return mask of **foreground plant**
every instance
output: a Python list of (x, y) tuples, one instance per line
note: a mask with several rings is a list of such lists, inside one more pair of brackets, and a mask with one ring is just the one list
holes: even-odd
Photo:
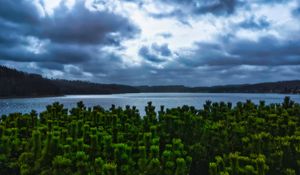
[(107, 110), (99, 106), (88, 108), (80, 101), (75, 108), (68, 110), (61, 104), (57, 103), (47, 106), (45, 111), (39, 114), (33, 111), (29, 114), (16, 113), (2, 116), (0, 122), (0, 174), (79, 174), (102, 175), (171, 175), (204, 174), (218, 175), (234, 174), (256, 175), (275, 174), (300, 174), (300, 105), (286, 97), (283, 103), (266, 105), (263, 101), (257, 105), (249, 101), (237, 103), (234, 107), (231, 103), (214, 103), (207, 101), (203, 108), (199, 110), (191, 106), (185, 106), (166, 110), (163, 105), (157, 113), (151, 102), (145, 107), (146, 115), (141, 117), (137, 108), (128, 106), (124, 109), (114, 106)]

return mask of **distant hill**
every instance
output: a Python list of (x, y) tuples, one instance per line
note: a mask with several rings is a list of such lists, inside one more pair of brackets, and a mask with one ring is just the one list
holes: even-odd
[(292, 81), (286, 81), (274, 82), (262, 83), (252, 84), (230, 85), (219, 86), (203, 87), (190, 87), (174, 85), (175, 86), (142, 86), (136, 87), (142, 92), (196, 92), (217, 93), (300, 93), (300, 80), (296, 80)]
[(63, 94), (107, 94), (126, 93), (136, 93), (140, 91), (137, 88), (130, 86), (114, 84), (102, 84), (87, 82), (83, 81), (79, 81), (59, 80), (51, 80), (60, 88), (60, 92)]
[(232, 85), (219, 86), (207, 87), (197, 87), (193, 88), (192, 87), (193, 91), (198, 91), (216, 93), (288, 93), (299, 94), (300, 92), (300, 80), (295, 80), (291, 81), (286, 81), (272, 82), (262, 83), (252, 84)]
[(138, 89), (142, 92), (191, 92), (192, 88), (181, 85), (171, 85), (169, 86), (137, 86)]
[(82, 81), (56, 80), (44, 78), (40, 75), (36, 74), (31, 74), (23, 72), (3, 66), (0, 66), (0, 97), (30, 97), (51, 96), (55, 96), (71, 94), (104, 94), (125, 93), (140, 92), (137, 88), (129, 86), (124, 85), (110, 84), (100, 84)]
[(231, 85), (220, 86), (202, 87), (188, 87), (180, 85), (166, 86), (133, 86), (114, 84), (102, 84), (83, 81), (75, 81), (54, 79), (48, 79), (36, 74), (32, 74), (23, 72), (3, 66), (0, 66), (0, 97), (8, 98), (11, 97), (28, 97), (51, 96), (55, 96), (71, 94), (113, 94), (117, 93), (160, 92), (196, 92), (219, 93), (300, 93), (300, 80), (263, 83), (253, 84)]
[(0, 97), (17, 97), (26, 96), (30, 97), (43, 96), (49, 96), (60, 95), (60, 90), (58, 86), (52, 81), (48, 79), (43, 78), (41, 75), (35, 74), (31, 74), (15, 70), (15, 69), (8, 68), (3, 66), (0, 66)]

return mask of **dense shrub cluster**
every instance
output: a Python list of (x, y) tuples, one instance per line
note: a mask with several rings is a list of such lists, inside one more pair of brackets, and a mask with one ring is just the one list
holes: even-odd
[(7, 116), (2, 116), (0, 124), (0, 174), (51, 174), (66, 175), (70, 174), (111, 175), (184, 175), (191, 174), (232, 175), (251, 175), (282, 174), (293, 175), (300, 174), (300, 105), (293, 102), (287, 97), (282, 104), (275, 104), (265, 105), (264, 101), (256, 105), (250, 101), (243, 103), (239, 102), (233, 107), (231, 103), (212, 103), (208, 100), (201, 111), (191, 106), (185, 106), (165, 110), (163, 105), (157, 114), (150, 101), (145, 108), (146, 114), (143, 118), (135, 107), (128, 106), (124, 109), (112, 105), (108, 111), (99, 106), (88, 108), (80, 101), (75, 109), (64, 109), (63, 105), (57, 103), (47, 106), (46, 110), (38, 115), (34, 110), (29, 114), (14, 113)]

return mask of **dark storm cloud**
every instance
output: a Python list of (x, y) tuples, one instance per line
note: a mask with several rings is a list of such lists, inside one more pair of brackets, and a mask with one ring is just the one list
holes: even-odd
[(166, 61), (160, 58), (159, 57), (159, 56), (153, 53), (150, 53), (150, 49), (148, 47), (144, 46), (142, 47), (141, 47), (139, 51), (139, 55), (143, 57), (145, 59), (149, 61), (157, 63), (163, 62)]
[(299, 40), (293, 40), (281, 41), (274, 37), (261, 37), (258, 42), (251, 41), (247, 40), (238, 40), (233, 42), (229, 48), (229, 52), (234, 55), (239, 55), (240, 57), (244, 56), (246, 58), (252, 58), (252, 60), (249, 59), (249, 63), (253, 62), (253, 64), (257, 64), (260, 62), (261, 64), (278, 65), (291, 65), (300, 64), (300, 44)]
[(53, 62), (65, 64), (69, 64), (73, 63), (73, 64), (85, 62), (90, 60), (95, 52), (93, 52), (91, 48), (87, 47), (82, 48), (82, 46), (72, 45), (54, 45), (54, 44), (49, 47), (47, 52), (44, 57), (45, 57)]
[(111, 37), (109, 34), (113, 33), (118, 36), (115, 38), (130, 38), (139, 33), (138, 27), (132, 23), (129, 19), (115, 13), (104, 11), (91, 11), (86, 8), (83, 1), (77, 0), (71, 11), (63, 4), (64, 0), (59, 7), (55, 9), (53, 15), (41, 17), (41, 13), (38, 13), (37, 5), (35, 5), (31, 2), (24, 0), (13, 1), (11, 0), (4, 0), (0, 2), (0, 19), (4, 20), (6, 26), (2, 26), (2, 31), (9, 27), (20, 31), (18, 31), (20, 35), (31, 35), (40, 38), (49, 39), (52, 41), (66, 43), (80, 43), (93, 44), (105, 42), (105, 39)]
[(257, 19), (256, 17), (252, 16), (251, 17), (240, 23), (239, 26), (240, 27), (247, 29), (256, 30), (264, 29), (268, 28), (271, 24), (270, 23), (266, 18), (267, 17), (262, 17)]
[(244, 3), (243, 1), (235, 0), (182, 0), (162, 0), (158, 1), (161, 2), (166, 5), (170, 5), (174, 7), (174, 10), (173, 10), (169, 12), (153, 13), (149, 13), (149, 15), (155, 18), (175, 18), (180, 22), (187, 25), (191, 26), (191, 25), (187, 19), (187, 17), (191, 16), (208, 14), (212, 14), (218, 16), (224, 16), (233, 14), (240, 5), (241, 7)]
[(146, 59), (147, 60), (152, 62), (159, 63), (166, 61), (166, 57), (170, 57), (172, 54), (172, 53), (167, 44), (158, 45), (157, 43), (154, 43), (150, 46), (152, 47), (148, 47), (144, 46), (139, 49), (139, 55)]
[(10, 22), (0, 18), (0, 48), (3, 47), (12, 47), (20, 44), (24, 44), (23, 33), (24, 35), (24, 29), (22, 28), (22, 24), (21, 26), (17, 24)]
[(79, 46), (73, 45), (65, 45), (49, 44), (49, 46), (46, 46), (47, 50), (43, 52), (39, 53), (36, 53), (28, 49), (29, 45), (29, 43), (27, 43), (28, 47), (24, 47), (23, 45), (19, 45), (16, 47), (6, 48), (8, 47), (0, 47), (0, 59), (5, 60), (17, 61), (22, 62), (50, 62), (64, 64), (70, 64), (74, 63), (74, 64), (87, 61), (91, 59), (92, 57), (92, 53), (93, 53), (91, 49), (87, 47), (83, 48)]
[[(53, 16), (49, 16), (42, 21), (42, 24), (37, 32), (38, 36), (42, 38), (47, 38), (54, 42), (65, 43), (95, 44), (104, 43), (102, 42), (109, 43), (112, 39), (108, 37), (110, 33), (117, 33), (120, 41), (123, 38), (130, 38), (134, 37), (138, 32), (139, 34), (139, 29), (126, 18), (117, 14), (105, 11), (97, 12), (88, 10), (85, 6), (83, 1), (77, 1), (72, 10), (70, 11), (63, 5), (56, 9)], [(117, 42), (115, 40), (113, 43)]]
[[(248, 8), (249, 9), (251, 4), (263, 5), (266, 4), (283, 4), (289, 2), (293, 0), (255, 0), (251, 1), (237, 0), (160, 0), (163, 4), (174, 7), (174, 10), (167, 12), (153, 13), (149, 13), (149, 15), (155, 18), (176, 18), (180, 22), (184, 24), (190, 25), (186, 17), (200, 16), (198, 15), (212, 14), (216, 16), (226, 16), (231, 15), (238, 11), (244, 10)], [(254, 25), (258, 25), (257, 27), (263, 27), (259, 25), (266, 25), (267, 25), (267, 21), (256, 21)], [(297, 13), (297, 10), (294, 11)]]
[[(63, 64), (78, 64), (84, 62), (88, 62), (92, 59), (97, 59), (99, 55), (99, 48), (110, 45), (119, 46), (121, 41), (125, 39), (133, 38), (140, 32), (138, 27), (127, 18), (118, 14), (106, 11), (91, 11), (86, 8), (83, 1), (77, 0), (74, 6), (71, 10), (66, 7), (63, 0), (59, 7), (55, 9), (53, 15), (48, 15), (42, 16), (37, 4), (32, 1), (20, 0), (4, 0), (0, 2), (0, 60), (7, 60), (19, 62), (36, 62), (38, 66), (45, 68), (61, 70)], [(34, 43), (38, 47), (41, 45), (43, 51), (39, 52), (34, 52)], [(29, 38), (34, 38), (37, 43), (30, 42)], [(45, 63), (49, 63), (47, 67)]]
[(156, 51), (159, 55), (167, 57), (172, 55), (170, 54), (172, 54), (170, 48), (169, 50), (168, 44), (166, 44), (158, 45), (157, 43), (153, 43), (151, 47), (154, 51)]
[(18, 47), (14, 47), (12, 48), (0, 48), (0, 60), (14, 61), (19, 62), (26, 62), (39, 61), (39, 58), (37, 57), (33, 54), (29, 52), (24, 48)]
[(256, 0), (256, 3), (264, 3), (268, 4), (283, 3), (287, 3), (293, 0)]
[(267, 66), (290, 65), (300, 65), (300, 43), (298, 39), (282, 41), (272, 36), (265, 36), (267, 37), (262, 37), (257, 41), (253, 41), (242, 39), (235, 38), (229, 39), (227, 43), (196, 43), (197, 49), (193, 51), (190, 55), (181, 56), (181, 60), (183, 64), (190, 66), (195, 67), (206, 65), (211, 66), (229, 66), (248, 65)]
[(294, 14), (292, 15), (296, 15), (294, 16), (299, 17), (300, 15), (300, 3), (299, 1), (298, 7), (295, 8), (292, 13)]
[[(84, 60), (80, 62), (72, 62), (72, 60), (65, 60), (68, 61), (64, 63), (52, 62), (37, 62), (38, 66), (52, 70), (57, 70), (63, 72), (63, 75), (56, 78), (58, 78), (80, 80), (100, 82), (103, 83), (111, 83), (112, 80), (111, 77), (107, 77), (107, 79), (103, 79), (108, 75), (110, 75), (112, 71), (113, 72), (117, 74), (121, 74), (120, 70), (121, 70), (123, 66), (122, 67), (123, 62), (120, 55), (114, 54), (116, 53), (112, 53), (101, 51), (94, 51), (96, 52), (92, 55), (97, 55), (97, 57), (92, 57), (89, 59)], [(93, 76), (87, 76), (85, 75), (86, 73)]]
[(206, 0), (202, 1), (198, 1), (194, 2), (193, 6), (197, 7), (193, 10), (197, 13), (201, 13), (199, 14), (205, 13), (222, 14), (230, 14), (234, 13), (236, 7), (238, 3), (238, 0), (213, 0), (215, 1), (209, 0)]
[(295, 14), (299, 16), (300, 16), (300, 7), (294, 11)]
[(175, 18), (182, 24), (189, 26), (191, 26), (191, 25), (186, 18), (187, 16), (187, 14), (186, 13), (181, 10), (183, 9), (178, 9), (174, 10), (170, 12), (154, 13), (149, 13), (149, 17), (150, 16), (156, 19), (171, 18)]
[(39, 12), (35, 4), (34, 3), (23, 0), (1, 0), (0, 3), (0, 18), (7, 19), (5, 20), (11, 21), (17, 23), (26, 23), (35, 24), (39, 22), (40, 13)]
[(72, 77), (82, 76), (84, 74), (82, 70), (81, 69), (77, 67), (71, 66), (72, 67), (67, 67), (65, 71), (67, 72), (65, 73), (72, 75)]
[(191, 13), (198, 14), (203, 14), (210, 13), (218, 15), (233, 14), (239, 2), (238, 0), (203, 0), (199, 1), (183, 0), (168, 0), (162, 2), (168, 2), (166, 3), (174, 4), (187, 8), (191, 10)]
[(37, 62), (37, 66), (41, 68), (44, 68), (52, 70), (56, 70), (63, 71), (64, 69), (64, 65), (59, 63), (53, 62), (49, 62), (45, 61), (43, 62)]
[(13, 34), (7, 34), (6, 32), (2, 31), (0, 34), (0, 47), (10, 47), (14, 46), (19, 43), (19, 37), (18, 37)]
[(119, 70), (121, 67), (125, 67), (123, 65), (123, 60), (121, 59), (121, 55), (119, 55), (115, 53), (111, 52), (99, 51), (95, 53), (98, 56), (94, 58), (87, 61), (81, 62), (77, 64), (73, 64), (79, 67), (83, 71), (91, 74), (96, 77), (100, 74), (102, 75), (107, 74), (110, 72), (115, 72), (118, 74), (119, 74)]

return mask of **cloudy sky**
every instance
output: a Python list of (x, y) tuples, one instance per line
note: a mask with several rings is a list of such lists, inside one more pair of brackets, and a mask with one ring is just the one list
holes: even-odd
[(104, 83), (119, 83), (131, 85), (170, 85), (179, 84), (191, 86), (205, 86), (299, 79), (300, 71), (300, 0), (295, 0), (0, 0), (0, 64), (52, 78), (76, 79)]

